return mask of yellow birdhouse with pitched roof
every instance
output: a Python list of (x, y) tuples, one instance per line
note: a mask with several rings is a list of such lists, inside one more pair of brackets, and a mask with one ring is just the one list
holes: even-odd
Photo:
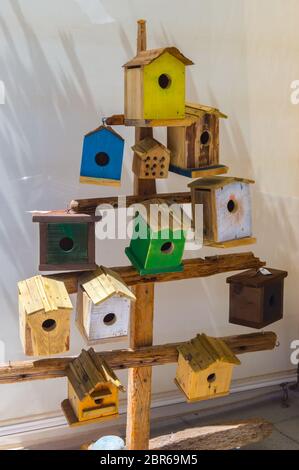
[(97, 422), (112, 418), (118, 417), (118, 390), (125, 391), (123, 387), (113, 371), (105, 361), (92, 348), (87, 351), (83, 350), (80, 356), (72, 361), (67, 368), (66, 373), (68, 380), (68, 398), (62, 402), (61, 407), (70, 426)]
[(212, 399), (229, 394), (233, 369), (235, 365), (239, 365), (240, 361), (232, 352), (223, 340), (206, 336), (204, 333), (189, 341), (178, 348), (179, 353), (178, 364), (175, 382), (190, 402)]
[(19, 300), (20, 336), (23, 346), (25, 354), (31, 356), (45, 356), (67, 352), (69, 350), (70, 334), (70, 317), (73, 307), (69, 295), (63, 282), (38, 275), (32, 278), (18, 282)]
[(124, 65), (125, 71), (125, 120), (172, 119), (181, 119), (185, 117), (185, 69), (187, 65), (191, 65), (194, 63), (187, 58), (175, 47), (166, 47), (164, 48), (141, 51), (131, 60)]

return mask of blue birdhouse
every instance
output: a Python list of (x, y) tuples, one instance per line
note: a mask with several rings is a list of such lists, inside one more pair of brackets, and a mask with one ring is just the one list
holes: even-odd
[(88, 134), (87, 134), (84, 139), (80, 178), (80, 183), (104, 185), (119, 186), (121, 178), (124, 147), (124, 139), (109, 126), (101, 126)]

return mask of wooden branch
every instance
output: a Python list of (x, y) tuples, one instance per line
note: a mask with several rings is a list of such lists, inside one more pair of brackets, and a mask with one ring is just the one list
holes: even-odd
[(152, 450), (229, 450), (243, 447), (249, 444), (261, 441), (270, 436), (273, 430), (273, 424), (259, 418), (225, 424), (202, 427), (191, 428), (175, 433), (151, 439), (149, 448)]
[[(125, 205), (121, 207), (129, 207), (135, 204), (142, 203), (153, 198), (157, 198), (157, 193), (151, 194), (147, 195), (138, 195), (110, 197), (93, 198), (89, 199), (84, 199), (72, 200), (69, 205), (69, 210), (74, 213), (94, 214), (98, 206), (104, 204), (109, 204), (115, 209), (119, 207), (119, 203), (121, 200), (121, 204), (125, 201)], [(163, 193), (158, 195), (159, 199), (167, 200), (171, 200), (178, 204), (191, 203), (191, 192), (182, 192), (180, 193)]]
[[(215, 275), (220, 273), (258, 268), (263, 267), (266, 263), (262, 261), (251, 252), (238, 253), (214, 256), (203, 258), (188, 259), (183, 261), (184, 268), (184, 272), (167, 273), (144, 276), (139, 275), (133, 266), (111, 268), (120, 275), (125, 283), (129, 286), (158, 282), (165, 282), (204, 277)], [(78, 279), (84, 272), (69, 272), (50, 275), (47, 277), (63, 281), (69, 294), (73, 294), (77, 292), (78, 286)]]
[[(171, 344), (143, 347), (133, 350), (121, 350), (107, 351), (98, 353), (106, 360), (113, 369), (125, 369), (139, 367), (145, 367), (163, 365), (177, 362), (178, 356), (177, 348), (185, 343), (174, 343)], [(73, 357), (64, 357), (62, 358), (55, 358), (11, 363), (0, 366), (0, 384), (6, 384), (11, 383), (64, 377), (66, 368), (73, 359)], [(276, 344), (277, 338), (276, 334), (272, 332), (266, 332), (264, 333), (255, 333), (243, 335), (230, 336), (222, 338), (235, 354), (241, 354), (269, 350), (273, 350)]]

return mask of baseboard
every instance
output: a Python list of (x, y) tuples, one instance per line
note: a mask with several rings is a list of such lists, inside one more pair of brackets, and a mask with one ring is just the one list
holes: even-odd
[[(120, 405), (120, 416), (118, 420), (76, 428), (69, 428), (64, 417), (60, 412), (17, 419), (7, 422), (0, 422), (0, 449), (38, 447), (50, 442), (59, 442), (60, 448), (85, 442), (109, 433), (124, 434), (126, 414), (126, 404), (124, 400)], [(152, 422), (163, 419), (171, 418), (198, 411), (205, 416), (212, 414), (224, 407), (230, 406), (234, 407), (241, 406), (244, 401), (257, 399), (264, 395), (279, 391), (278, 386), (282, 383), (291, 383), (296, 381), (296, 371), (292, 370), (233, 381), (231, 395), (219, 399), (189, 404), (185, 402), (184, 396), (177, 390), (155, 394), (153, 396), (151, 418)]]

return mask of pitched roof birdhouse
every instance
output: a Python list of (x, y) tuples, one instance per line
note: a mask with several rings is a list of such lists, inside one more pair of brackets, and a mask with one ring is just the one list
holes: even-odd
[(197, 104), (186, 104), (186, 121), (188, 121), (185, 126), (167, 128), (167, 145), (171, 153), (170, 171), (189, 177), (194, 178), (227, 173), (228, 169), (226, 166), (219, 164), (219, 122), (220, 118), (227, 118), (227, 116), (220, 112), (218, 109)]
[(48, 278), (39, 275), (23, 281), (18, 282), (19, 300), (19, 308), (20, 336), (25, 354), (29, 356), (48, 356), (54, 354), (64, 353), (69, 350), (70, 336), (70, 316), (73, 308), (67, 291), (63, 282)]
[(118, 275), (116, 272), (102, 266), (95, 271), (79, 279), (77, 302), (77, 315), (76, 322), (79, 329), (88, 344), (119, 340), (124, 340), (128, 334), (131, 302), (135, 300), (135, 296)]
[(284, 279), (289, 274), (285, 271), (267, 268), (262, 268), (259, 270), (249, 270), (230, 277), (226, 280), (230, 285), (230, 296), (229, 319), (230, 323), (241, 325), (253, 328), (260, 329), (283, 318), (283, 301)]
[(197, 180), (187, 185), (191, 188), (191, 192), (193, 215), (193, 223), (197, 232), (197, 222), (203, 211), (203, 234), (204, 244), (221, 248), (249, 244), (253, 243), (256, 241), (252, 236), (252, 222), (250, 184), (255, 181), (240, 178), (219, 176), (214, 176)]
[(95, 222), (100, 220), (101, 216), (95, 216), (83, 214), (71, 214), (65, 211), (54, 211), (46, 213), (35, 213), (33, 216), (33, 222), (38, 222), (40, 225), (40, 263), (39, 270), (44, 271), (69, 270), (87, 270), (96, 269), (95, 258)]
[(134, 152), (133, 167), (133, 171), (139, 178), (146, 179), (152, 179), (167, 178), (170, 160), (170, 151), (163, 145), (154, 139), (148, 137), (138, 143), (131, 148)]
[(135, 215), (133, 233), (130, 245), (125, 251), (132, 264), (136, 268), (140, 275), (182, 271), (183, 269), (182, 260), (186, 238), (186, 233), (191, 225), (191, 221), (179, 206), (157, 199), (153, 199), (148, 201), (141, 206), (139, 211)]
[(83, 350), (80, 356), (72, 361), (67, 368), (66, 373), (68, 380), (68, 399), (64, 400), (61, 405), (66, 418), (70, 426), (99, 422), (118, 417), (118, 390), (125, 390), (113, 371), (103, 359), (92, 348), (87, 351)]
[(80, 182), (90, 184), (104, 185), (119, 186), (121, 179), (123, 158), (124, 146), (124, 139), (109, 126), (101, 126), (88, 134), (84, 137), (84, 141), (80, 175)]
[(193, 65), (192, 61), (188, 59), (175, 47), (165, 47), (165, 48), (143, 51), (139, 52), (135, 57), (124, 65), (125, 71), (125, 119), (132, 121), (136, 120), (142, 121), (152, 119), (156, 120), (163, 119), (180, 119), (185, 117), (185, 71), (186, 65)]
[(200, 334), (189, 342), (184, 344), (178, 348), (179, 356), (175, 382), (179, 388), (184, 394), (189, 402), (196, 401), (206, 400), (223, 396), (229, 394), (233, 369), (235, 365), (239, 365), (240, 362), (223, 340), (209, 337), (204, 334)]

